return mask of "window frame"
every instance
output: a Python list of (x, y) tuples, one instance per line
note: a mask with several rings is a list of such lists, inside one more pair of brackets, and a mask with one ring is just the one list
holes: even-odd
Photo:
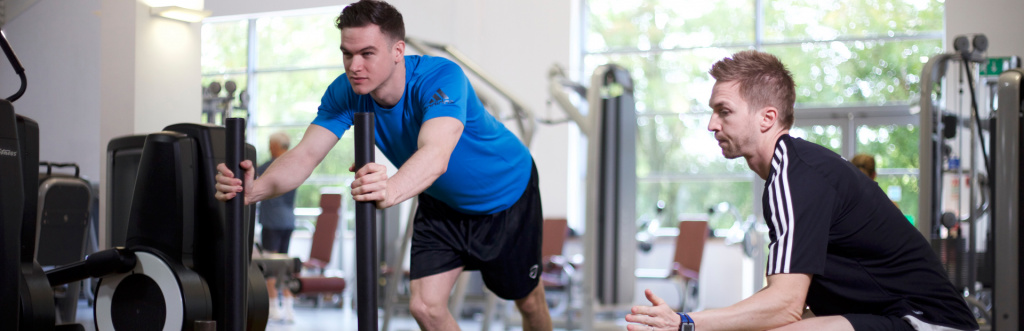
[[(827, 40), (815, 40), (811, 39), (795, 40), (766, 41), (764, 34), (766, 0), (755, 0), (754, 23), (755, 32), (753, 44), (737, 43), (712, 43), (708, 45), (670, 48), (662, 48), (657, 45), (651, 45), (646, 49), (636, 49), (616, 48), (598, 51), (589, 51), (586, 42), (589, 34), (590, 0), (582, 0), (578, 32), (580, 40), (577, 77), (589, 77), (588, 69), (585, 65), (589, 56), (629, 55), (642, 56), (658, 53), (671, 52), (683, 52), (709, 48), (742, 48), (747, 47), (758, 50), (774, 46), (802, 45), (807, 43), (858, 42), (932, 40), (940, 40), (945, 45), (945, 31), (937, 31), (870, 36), (844, 37)], [(865, 125), (869, 126), (919, 124), (919, 118), (916, 112), (912, 112), (912, 105), (915, 100), (903, 100), (880, 105), (868, 104), (860, 104), (835, 107), (800, 104), (795, 105), (797, 116), (796, 126), (833, 125), (843, 128), (842, 137), (841, 156), (849, 158), (856, 154), (858, 127)], [(683, 183), (687, 182), (717, 180), (742, 180), (739, 175), (707, 174), (695, 174), (681, 173), (675, 174), (659, 173), (636, 177), (637, 182), (656, 182), (665, 180)], [(754, 205), (751, 213), (757, 216), (761, 215), (760, 197), (763, 181), (751, 172), (747, 177), (753, 183)], [(637, 111), (637, 118), (673, 115), (679, 115), (675, 111), (663, 109), (649, 109), (643, 112)], [(889, 175), (905, 175), (919, 176), (918, 169), (879, 168), (879, 173)], [(641, 218), (642, 208), (637, 208), (637, 219)], [(674, 226), (674, 222), (661, 225), (669, 227)]]
[[(331, 70), (344, 72), (344, 65), (300, 66), (276, 66), (264, 68), (258, 68), (258, 53), (260, 45), (257, 27), (257, 20), (265, 18), (297, 17), (316, 15), (337, 15), (345, 6), (329, 6), (323, 7), (264, 13), (213, 17), (205, 19), (202, 24), (213, 24), (231, 22), (246, 21), (247, 29), (245, 41), (246, 45), (246, 65), (245, 70), (233, 70), (213, 72), (200, 72), (201, 79), (231, 75), (245, 76), (247, 81), (245, 88), (249, 94), (248, 117), (246, 132), (251, 144), (255, 146), (259, 155), (263, 155), (266, 150), (267, 141), (258, 141), (254, 138), (259, 130), (273, 131), (295, 129), (305, 130), (311, 122), (280, 123), (262, 125), (255, 120), (261, 112), (259, 98), (260, 88), (258, 80), (258, 76), (266, 74), (306, 71)], [(337, 176), (319, 174), (315, 171), (300, 187), (307, 186), (340, 186)], [(299, 207), (296, 211), (301, 213), (305, 208)], [(293, 146), (298, 142), (293, 138)], [(319, 207), (306, 207), (311, 210)]]

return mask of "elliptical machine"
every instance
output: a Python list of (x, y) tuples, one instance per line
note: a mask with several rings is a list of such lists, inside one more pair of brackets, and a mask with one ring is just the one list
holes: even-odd
[[(106, 250), (92, 254), (83, 261), (46, 272), (51, 284), (56, 285), (91, 277), (100, 277), (94, 312), (96, 330), (265, 330), (269, 301), (264, 279), (256, 264), (250, 264), (254, 222), (253, 206), (244, 207), (240, 198), (222, 204), (213, 197), (217, 163), (235, 164), (235, 173), (242, 158), (255, 160), (255, 148), (244, 144), (244, 119), (229, 119), (228, 128), (204, 124), (177, 124), (147, 136), (140, 159), (129, 216), (125, 247)], [(224, 148), (225, 144), (236, 148)]]
[(140, 161), (131, 204), (125, 247), (118, 247), (90, 254), (84, 260), (43, 272), (34, 257), (39, 165), (39, 128), (35, 121), (15, 113), (11, 103), (22, 95), (26, 87), (24, 71), (5, 38), (0, 35), (0, 45), (22, 81), (20, 90), (0, 104), (0, 194), (0, 284), (20, 284), (16, 286), (0, 286), (0, 330), (85, 330), (80, 324), (56, 325), (53, 287), (92, 277), (101, 277), (94, 312), (96, 330), (265, 330), (269, 303), (264, 277), (256, 265), (250, 264), (254, 222), (254, 207), (244, 207), (241, 198), (222, 204), (214, 198), (215, 165), (223, 162), (239, 174), (238, 163), (244, 158), (255, 161), (255, 148), (244, 143), (244, 119), (230, 119), (227, 128), (200, 124), (177, 124), (147, 136)]

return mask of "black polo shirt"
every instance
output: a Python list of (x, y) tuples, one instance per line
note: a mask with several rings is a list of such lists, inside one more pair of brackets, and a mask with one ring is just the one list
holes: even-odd
[(816, 315), (869, 314), (901, 317), (910, 315), (928, 323), (962, 329), (978, 329), (977, 325), (964, 300), (948, 279), (937, 257), (921, 234), (907, 220), (876, 183), (839, 155), (823, 147), (786, 134), (777, 142), (770, 173), (765, 185), (762, 201), (770, 238), (766, 274), (795, 273), (812, 274), (812, 280), (807, 296), (807, 304)]

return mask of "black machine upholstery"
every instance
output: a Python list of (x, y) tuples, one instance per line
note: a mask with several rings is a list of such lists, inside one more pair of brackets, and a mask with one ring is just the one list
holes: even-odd
[(112, 139), (107, 146), (107, 174), (105, 184), (105, 195), (107, 234), (106, 247), (122, 247), (126, 245), (127, 226), (136, 177), (143, 148), (147, 135), (131, 135)]

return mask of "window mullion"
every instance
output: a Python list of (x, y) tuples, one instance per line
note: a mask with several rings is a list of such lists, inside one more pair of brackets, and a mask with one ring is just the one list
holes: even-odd
[[(258, 91), (258, 84), (256, 78), (255, 66), (257, 59), (257, 52), (258, 48), (256, 30), (256, 18), (248, 19), (248, 27), (247, 40), (248, 38), (246, 75), (248, 83), (247, 92), (249, 96), (249, 102), (247, 111), (249, 119), (247, 127), (253, 129), (257, 127), (253, 120), (258, 112), (258, 103), (256, 98)], [(249, 132), (251, 137), (255, 132)]]
[(756, 50), (761, 50), (763, 41), (764, 25), (764, 0), (755, 0), (755, 36), (754, 45)]

